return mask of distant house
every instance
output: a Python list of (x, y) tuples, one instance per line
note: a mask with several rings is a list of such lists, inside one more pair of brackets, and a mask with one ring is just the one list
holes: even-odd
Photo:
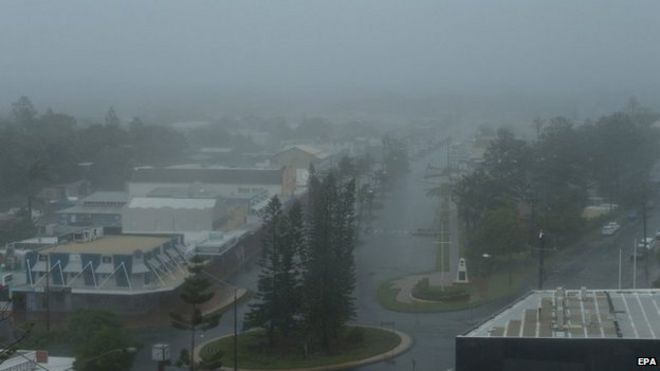
[(103, 192), (99, 191), (92, 194), (85, 198), (76, 205), (72, 207), (57, 211), (57, 220), (59, 224), (72, 225), (121, 226), (121, 212), (122, 208), (128, 201), (128, 194), (125, 192)]
[(315, 166), (321, 164), (330, 157), (330, 153), (324, 151), (315, 147), (307, 145), (298, 144), (288, 146), (279, 152), (273, 155), (272, 159), (272, 163), (278, 165), (291, 167), (297, 169), (309, 169), (310, 165), (314, 164)]
[(295, 171), (296, 187), (306, 187), (310, 165), (314, 165), (317, 170), (323, 170), (329, 168), (332, 164), (334, 157), (332, 152), (326, 151), (312, 146), (300, 144), (287, 146), (279, 152), (273, 155), (271, 162), (276, 165), (287, 167)]
[(36, 198), (44, 202), (51, 203), (66, 200), (77, 200), (88, 195), (91, 189), (91, 185), (89, 181), (85, 180), (80, 180), (78, 181), (48, 186), (41, 189)]
[(128, 192), (131, 197), (146, 197), (157, 188), (178, 187), (194, 184), (200, 189), (210, 192), (220, 197), (228, 198), (265, 191), (270, 195), (288, 196), (292, 194), (295, 188), (295, 173), (284, 167), (278, 168), (230, 168), (214, 166), (186, 165), (159, 168), (144, 167), (136, 168), (128, 184)]

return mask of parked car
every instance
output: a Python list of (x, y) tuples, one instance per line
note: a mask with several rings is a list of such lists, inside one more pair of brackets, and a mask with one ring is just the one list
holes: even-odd
[(656, 245), (656, 238), (647, 237), (646, 238), (639, 241), (637, 245), (638, 249), (643, 249), (646, 247), (647, 250), (654, 250)]
[(637, 242), (637, 248), (632, 250), (630, 257), (632, 261), (635, 257), (635, 252), (638, 260), (646, 258), (649, 252), (651, 252), (655, 249), (656, 243), (656, 239), (654, 238), (648, 237), (644, 240), (646, 240), (646, 247), (643, 239)]
[(601, 228), (601, 234), (604, 236), (609, 236), (613, 235), (620, 229), (620, 225), (616, 222), (612, 221), (605, 225)]

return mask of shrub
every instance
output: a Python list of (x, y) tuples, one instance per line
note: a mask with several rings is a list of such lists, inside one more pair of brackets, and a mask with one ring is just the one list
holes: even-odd
[(471, 295), (465, 286), (460, 286), (456, 285), (441, 287), (431, 287), (428, 278), (422, 278), (415, 286), (412, 291), (412, 295), (416, 298), (424, 300), (435, 301), (461, 301), (468, 300)]

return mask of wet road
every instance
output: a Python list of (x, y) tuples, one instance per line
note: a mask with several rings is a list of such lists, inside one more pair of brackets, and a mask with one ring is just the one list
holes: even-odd
[[(417, 237), (401, 232), (433, 226), (439, 199), (426, 197), (426, 191), (429, 186), (422, 181), (425, 167), (434, 154), (413, 163), (411, 173), (382, 198), (384, 208), (375, 212), (376, 216), (372, 223), (374, 233), (364, 236), (356, 250), (357, 284), (356, 292), (357, 310), (357, 322), (379, 326), (385, 322), (411, 335), (415, 342), (411, 350), (392, 361), (361, 367), (360, 371), (395, 370), (412, 370), (414, 361), (416, 370), (445, 370), (454, 366), (454, 337), (466, 331), (505, 305), (503, 301), (464, 311), (447, 313), (417, 314), (396, 313), (386, 310), (379, 305), (375, 294), (380, 282), (401, 276), (435, 269), (436, 247), (432, 240)], [(596, 233), (579, 248), (558, 254), (550, 259), (559, 262), (548, 268), (546, 287), (564, 286), (570, 288), (585, 286), (592, 288), (615, 288), (618, 280), (618, 247), (626, 247), (622, 267), (624, 288), (631, 287), (632, 279), (632, 264), (628, 258), (633, 239), (641, 236), (641, 222), (626, 223), (615, 237), (604, 238)], [(173, 359), (177, 356), (180, 349), (189, 343), (188, 334), (168, 327), (142, 333), (139, 339), (145, 346), (137, 356), (134, 370), (155, 369), (155, 364), (149, 360), (151, 345), (160, 342), (171, 343)], [(235, 284), (255, 290), (258, 270), (254, 264), (232, 279)], [(208, 332), (199, 341), (233, 332), (232, 311), (226, 312), (219, 327)], [(648, 287), (643, 261), (639, 261), (637, 287)], [(649, 231), (655, 231), (655, 226), (660, 226), (660, 219), (656, 209), (649, 216)], [(656, 278), (657, 265), (655, 259), (649, 259), (649, 280)], [(248, 306), (244, 303), (238, 309), (239, 329)], [(529, 287), (536, 286), (536, 281), (529, 281)]]

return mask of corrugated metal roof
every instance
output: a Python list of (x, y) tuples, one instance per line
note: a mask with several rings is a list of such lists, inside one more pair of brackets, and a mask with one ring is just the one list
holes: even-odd
[(88, 202), (106, 202), (119, 203), (124, 202), (124, 203), (128, 201), (129, 197), (127, 192), (119, 191), (97, 191), (86, 197), (82, 201), (83, 203)]
[(520, 337), (543, 338), (549, 337), (558, 338), (595, 338), (656, 339), (660, 338), (660, 290), (650, 289), (631, 290), (565, 290), (561, 296), (556, 290), (534, 291), (465, 335), (469, 337)]
[(131, 199), (127, 207), (130, 208), (136, 208), (155, 209), (162, 208), (185, 209), (207, 209), (216, 207), (217, 199), (185, 198), (168, 198), (136, 197)]
[(153, 183), (193, 183), (197, 182), (204, 183), (227, 184), (281, 184), (284, 169), (271, 169), (251, 168), (247, 169), (229, 168), (142, 168), (134, 170), (131, 180), (132, 182)]

